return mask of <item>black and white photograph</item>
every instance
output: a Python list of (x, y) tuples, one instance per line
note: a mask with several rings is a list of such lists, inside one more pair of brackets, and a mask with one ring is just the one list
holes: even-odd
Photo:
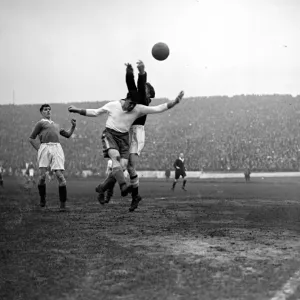
[(300, 300), (300, 1), (293, 0), (0, 0), (0, 300)]

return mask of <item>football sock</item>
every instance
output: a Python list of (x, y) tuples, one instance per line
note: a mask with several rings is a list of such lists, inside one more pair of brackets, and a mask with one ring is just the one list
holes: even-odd
[(43, 185), (38, 185), (38, 188), (41, 201), (45, 201), (46, 193), (46, 186), (45, 184)]
[(66, 202), (67, 198), (67, 190), (66, 186), (59, 186), (59, 196), (60, 202)]
[(118, 168), (113, 168), (112, 174), (120, 186), (120, 187), (124, 185), (125, 183), (126, 185), (126, 182), (123, 171), (120, 167), (116, 167)]
[(187, 180), (183, 180), (183, 187), (185, 187)]
[(173, 182), (172, 188), (174, 189), (176, 184), (176, 182)]
[(110, 173), (101, 185), (101, 186), (103, 190), (104, 191), (109, 190), (112, 194), (113, 192), (113, 190), (116, 182), (116, 178), (114, 177), (112, 173)]
[(136, 175), (131, 177), (130, 178), (130, 182), (132, 186), (132, 199), (133, 199), (138, 195), (139, 179), (138, 175)]

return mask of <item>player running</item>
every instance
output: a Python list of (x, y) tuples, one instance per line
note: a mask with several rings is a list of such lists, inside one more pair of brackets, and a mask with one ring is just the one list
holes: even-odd
[[(59, 189), (60, 209), (64, 211), (67, 198), (67, 193), (66, 180), (63, 174), (65, 158), (64, 153), (59, 140), (59, 135), (69, 138), (72, 136), (76, 126), (76, 120), (72, 119), (71, 122), (72, 126), (68, 131), (61, 129), (59, 125), (55, 123), (51, 120), (51, 108), (49, 104), (43, 104), (40, 108), (40, 112), (43, 117), (40, 121), (37, 122), (29, 138), (29, 141), (34, 148), (38, 151), (38, 157), (37, 157), (39, 169), (39, 174), (38, 187), (40, 198), (40, 206), (45, 208), (46, 202), (46, 173), (50, 167), (51, 171), (54, 171), (59, 183)], [(40, 144), (35, 140), (38, 135), (39, 136)]]
[[(146, 114), (144, 116), (137, 118), (133, 123), (130, 129), (129, 134), (130, 144), (128, 165), (127, 170), (130, 177), (130, 181), (132, 189), (132, 201), (130, 211), (135, 210), (138, 206), (138, 204), (142, 199), (139, 194), (138, 190), (139, 186), (139, 180), (138, 175), (136, 171), (136, 165), (142, 150), (143, 150), (145, 143), (145, 131), (144, 127), (146, 120)], [(155, 91), (151, 84), (147, 82), (147, 74), (145, 70), (145, 65), (140, 59), (137, 63), (137, 68), (139, 72), (138, 76), (137, 87), (134, 78), (134, 72), (131, 64), (127, 63), (126, 66), (126, 84), (128, 89), (128, 93), (132, 92), (130, 91), (138, 92), (139, 96), (139, 104), (149, 106), (151, 99), (155, 97)], [(111, 197), (113, 194), (114, 184), (112, 179), (111, 183), (108, 187), (105, 198), (105, 203), (109, 202)], [(104, 182), (98, 186), (97, 190), (101, 191), (101, 185), (107, 184)]]
[[(84, 109), (71, 106), (68, 108), (69, 112), (76, 113), (89, 117), (96, 117), (104, 113), (109, 114), (106, 123), (106, 127), (102, 135), (103, 153), (105, 158), (111, 158), (113, 165), (113, 170), (112, 172), (105, 181), (106, 185), (100, 185), (97, 189), (99, 194), (98, 199), (101, 204), (105, 203), (104, 193), (113, 182), (117, 181), (120, 187), (122, 196), (126, 196), (129, 192), (129, 187), (127, 186), (123, 172), (127, 167), (129, 155), (129, 150), (130, 146), (129, 141), (129, 131), (132, 124), (138, 118), (150, 114), (161, 113), (172, 108), (180, 102), (185, 92), (181, 91), (175, 100), (157, 106), (149, 107), (138, 104), (140, 100), (138, 92), (134, 91), (130, 91), (126, 98), (118, 101), (112, 101), (97, 109)], [(130, 211), (140, 200), (136, 197), (131, 206)]]
[(187, 181), (186, 176), (186, 170), (184, 162), (184, 154), (182, 153), (180, 153), (179, 158), (176, 159), (173, 165), (175, 169), (175, 176), (173, 184), (171, 189), (174, 191), (177, 181), (180, 177), (180, 175), (183, 179), (183, 183), (182, 188), (185, 192), (186, 191), (185, 186)]

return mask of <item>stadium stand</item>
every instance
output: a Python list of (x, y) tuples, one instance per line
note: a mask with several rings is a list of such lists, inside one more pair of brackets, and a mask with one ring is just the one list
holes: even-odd
[[(252, 171), (299, 171), (300, 132), (299, 128), (300, 96), (294, 97), (290, 95), (241, 95), (232, 97), (223, 96), (209, 97), (198, 97), (185, 99), (178, 107), (163, 115), (148, 116), (146, 127), (146, 144), (138, 166), (139, 170), (164, 170), (172, 168), (174, 160), (181, 151), (185, 154), (186, 166), (189, 171), (209, 170), (214, 171), (238, 171), (250, 166)], [(36, 161), (36, 153), (28, 142), (29, 135), (34, 125), (41, 117), (39, 113), (39, 105), (0, 105), (0, 160), (4, 162), (5, 170), (10, 168), (14, 170), (24, 168), (25, 162)], [(77, 127), (74, 136), (70, 139), (61, 138), (62, 145), (65, 152), (67, 174), (77, 175), (83, 170), (91, 170), (95, 173), (105, 170), (106, 162), (102, 157), (101, 134), (105, 124), (105, 117), (93, 118), (86, 118), (76, 115)], [(69, 129), (71, 116), (67, 111), (68, 104), (52, 104), (52, 119), (64, 127)], [(106, 102), (84, 102), (76, 105), (88, 108), (94, 108), (102, 106)], [(152, 100), (152, 105), (164, 102), (165, 99)]]

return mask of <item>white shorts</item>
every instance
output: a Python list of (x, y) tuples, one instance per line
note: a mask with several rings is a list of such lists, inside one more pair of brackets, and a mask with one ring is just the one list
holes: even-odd
[(42, 143), (38, 151), (38, 162), (39, 168), (43, 167), (46, 168), (50, 167), (51, 170), (64, 170), (64, 165), (65, 159), (63, 150), (60, 144), (61, 143)]
[(145, 130), (143, 125), (135, 125), (131, 126), (129, 134), (130, 134), (130, 146), (129, 153), (132, 154), (136, 154), (140, 155), (140, 154), (144, 147), (145, 143)]
[(34, 177), (34, 169), (29, 169), (29, 175), (30, 177)]

